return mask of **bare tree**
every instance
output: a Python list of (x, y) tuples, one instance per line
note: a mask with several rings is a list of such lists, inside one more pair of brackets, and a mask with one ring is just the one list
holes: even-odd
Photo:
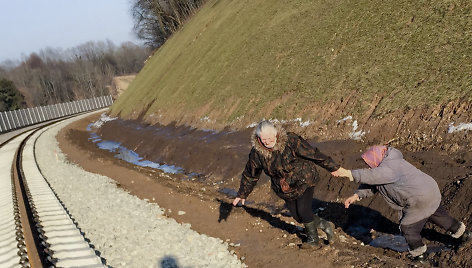
[(134, 30), (138, 38), (144, 40), (145, 44), (152, 48), (156, 48), (162, 45), (172, 34), (183, 25), (188, 18), (195, 13), (198, 8), (203, 4), (204, 0), (133, 0), (131, 11), (134, 22)]

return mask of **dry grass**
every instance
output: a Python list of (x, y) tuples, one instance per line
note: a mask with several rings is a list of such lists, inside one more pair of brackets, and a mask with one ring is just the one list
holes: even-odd
[[(270, 107), (269, 116), (283, 119), (288, 114), (301, 113), (308, 104), (322, 105), (332, 100), (338, 100), (354, 92), (359, 103), (371, 101), (375, 95), (384, 96), (375, 113), (382, 113), (401, 108), (432, 105), (459, 98), (470, 100), (472, 88), (472, 3), (468, 0), (459, 1), (443, 0), (398, 1), (318, 0), (309, 1), (297, 0), (287, 1), (209, 0), (205, 6), (177, 33), (160, 48), (132, 82), (130, 87), (112, 107), (112, 113), (126, 117), (134, 111), (150, 106), (146, 113), (169, 112), (177, 110), (185, 114), (191, 114), (210, 104), (204, 113), (221, 115), (216, 120), (227, 123), (238, 117), (259, 118), (268, 115), (263, 109)], [(366, 108), (360, 104), (352, 114), (364, 112)]]

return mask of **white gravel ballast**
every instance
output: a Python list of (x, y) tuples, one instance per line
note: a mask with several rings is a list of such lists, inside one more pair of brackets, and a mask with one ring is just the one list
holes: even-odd
[(76, 165), (69, 163), (59, 148), (55, 137), (59, 130), (71, 121), (81, 119), (82, 117), (68, 120), (51, 127), (46, 131), (42, 133), (36, 143), (35, 151), (39, 167), (58, 197), (69, 211), (72, 217), (78, 222), (78, 226), (109, 266), (114, 267), (221, 267), (247, 267), (234, 255), (229, 252), (227, 243), (220, 239), (200, 234), (190, 228), (190, 224), (179, 224), (174, 219), (164, 216), (162, 210), (159, 206), (140, 199), (117, 187), (113, 180), (104, 176), (88, 172)]

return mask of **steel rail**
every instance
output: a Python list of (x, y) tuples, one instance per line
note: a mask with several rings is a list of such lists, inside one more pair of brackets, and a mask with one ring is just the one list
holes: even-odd
[(66, 207), (60, 200), (43, 175), (37, 163), (35, 153), (35, 144), (40, 135), (46, 131), (50, 126), (69, 118), (65, 118), (31, 130), (28, 130), (13, 137), (0, 145), (0, 267), (106, 267), (105, 260), (101, 259), (93, 249), (79, 228), (78, 224), (70, 214)]

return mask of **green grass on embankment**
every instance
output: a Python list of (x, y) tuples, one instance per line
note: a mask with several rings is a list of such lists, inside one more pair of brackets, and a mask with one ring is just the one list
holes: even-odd
[[(472, 79), (472, 0), (457, 1), (447, 0), (413, 1), (303, 0), (276, 1), (232, 0), (209, 0), (199, 12), (194, 16), (158, 50), (137, 76), (128, 89), (111, 108), (112, 114), (119, 114), (126, 119), (133, 111), (140, 112), (144, 109), (146, 115), (176, 111), (191, 114), (204, 108), (207, 113), (219, 111), (217, 120), (227, 123), (238, 117), (257, 118), (261, 115), (261, 109), (271, 109), (271, 116), (283, 119), (288, 114), (293, 115), (311, 104), (321, 105), (354, 92), (357, 100), (370, 102), (374, 95), (384, 96), (377, 109), (380, 113), (400, 108), (432, 105), (459, 98), (471, 99)], [(288, 97), (286, 101), (276, 102), (283, 96)], [(357, 112), (363, 112), (364, 107), (358, 107)], [(278, 105), (270, 107), (273, 102)]]

